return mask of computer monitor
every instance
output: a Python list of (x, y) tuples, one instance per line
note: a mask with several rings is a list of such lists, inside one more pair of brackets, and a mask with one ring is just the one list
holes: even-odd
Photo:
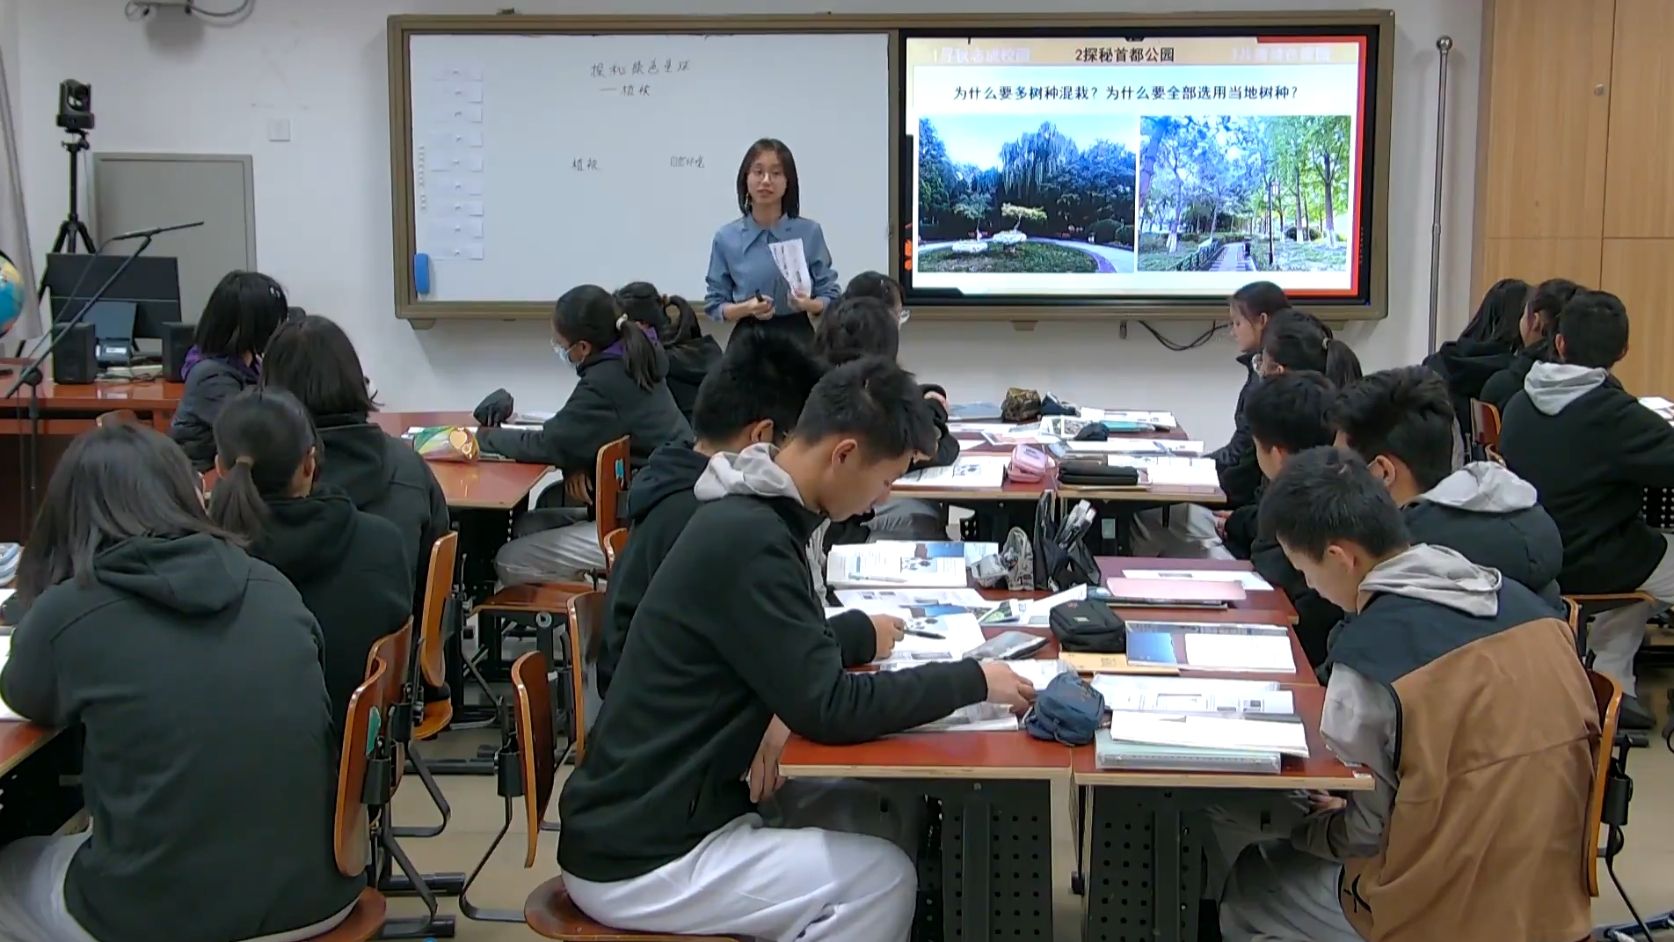
[[(172, 257), (142, 257), (137, 259), (105, 293), (101, 301), (132, 302), (135, 306), (133, 337), (160, 340), (163, 336), (163, 324), (182, 321), (182, 312), (178, 260)], [(124, 256), (100, 255), (48, 254), (45, 282), (50, 293), (53, 322), (61, 323), (75, 316), (124, 261)]]

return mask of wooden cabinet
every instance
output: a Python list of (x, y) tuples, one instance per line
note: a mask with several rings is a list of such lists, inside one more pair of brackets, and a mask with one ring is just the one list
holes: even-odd
[(1674, 125), (1674, 0), (1486, 0), (1484, 7), (1485, 60), (1481, 86), (1473, 282), (1479, 293), (1500, 277), (1520, 277), (1532, 282), (1561, 276), (1620, 295), (1631, 318), (1631, 350), (1616, 372), (1636, 394), (1674, 395), (1674, 375), (1664, 365), (1674, 361)]
[(1614, 58), (1605, 182), (1604, 236), (1620, 238), (1674, 238), (1674, 132), (1674, 3), (1669, 0), (1615, 0)]
[(1605, 188), (1606, 142), (1610, 110), (1609, 96), (1597, 91), (1611, 81), (1613, 13), (1618, 0), (1488, 0), (1486, 29), (1490, 75), (1484, 77), (1482, 135), (1490, 145), (1483, 149), (1476, 179), (1481, 203), (1478, 238), (1597, 237), (1601, 234)]

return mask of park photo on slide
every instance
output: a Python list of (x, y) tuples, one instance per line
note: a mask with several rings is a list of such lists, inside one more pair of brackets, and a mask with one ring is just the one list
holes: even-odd
[(1131, 273), (1135, 271), (1135, 192), (1139, 122), (1131, 116), (1102, 114), (1041, 116), (1022, 114), (963, 114), (921, 118), (918, 129), (917, 270), (921, 272), (992, 273)]
[(1138, 269), (1144, 271), (1344, 272), (1349, 271), (1353, 169), (1350, 165), (1351, 118), (1347, 115), (1219, 116), (1192, 117), (1148, 116), (1142, 119), (1137, 193), (1139, 206)]

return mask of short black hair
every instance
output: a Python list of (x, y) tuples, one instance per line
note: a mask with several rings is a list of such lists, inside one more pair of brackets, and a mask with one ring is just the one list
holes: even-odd
[(820, 320), (814, 342), (814, 351), (834, 367), (866, 356), (883, 356), (893, 360), (898, 356), (900, 339), (900, 321), (885, 301), (866, 296), (845, 296)]
[(746, 152), (738, 170), (736, 188), (739, 209), (741, 214), (747, 215), (752, 211), (748, 178), (751, 165), (765, 152), (773, 152), (779, 159), (783, 168), (786, 186), (781, 206), (786, 218), (798, 218), (800, 214), (800, 194), (799, 179), (794, 157), (789, 147), (781, 140), (774, 138), (763, 138), (756, 141)]
[(694, 432), (700, 440), (712, 443), (726, 442), (748, 426), (765, 419), (773, 420), (776, 437), (785, 437), (796, 426), (810, 392), (825, 371), (825, 365), (809, 352), (803, 342), (780, 332), (752, 330), (739, 332), (731, 340), (722, 359), (701, 384), (692, 415)]
[(1414, 366), (1375, 372), (1343, 389), (1332, 419), (1352, 449), (1368, 464), (1382, 454), (1398, 459), (1409, 468), (1421, 490), (1429, 491), (1453, 471), (1456, 415), (1446, 381), (1428, 367)]
[(1542, 282), (1535, 287), (1527, 302), (1527, 309), (1536, 315), (1540, 333), (1548, 338), (1555, 333), (1558, 316), (1564, 306), (1579, 292), (1586, 289), (1572, 281), (1561, 278), (1554, 278)]
[(902, 305), (905, 297), (902, 286), (897, 279), (877, 271), (864, 271), (852, 277), (843, 291), (842, 298), (856, 298), (861, 297), (874, 298), (892, 307)]
[(1410, 544), (1410, 538), (1390, 493), (1370, 472), (1365, 462), (1353, 453), (1327, 446), (1310, 449), (1291, 458), (1277, 477), (1268, 486), (1259, 508), (1259, 532), (1273, 534), (1284, 546), (1316, 559), (1323, 557), (1328, 544), (1335, 541), (1351, 542), (1379, 558), (1401, 550)]
[(359, 358), (349, 337), (333, 320), (319, 315), (304, 315), (284, 324), (273, 336), (263, 360), (262, 381), (264, 387), (283, 389), (297, 398), (312, 416), (346, 415), (365, 416), (377, 409)]
[(1267, 448), (1280, 447), (1292, 454), (1332, 442), (1334, 435), (1329, 419), (1336, 395), (1335, 387), (1321, 373), (1310, 371), (1284, 373), (1261, 382), (1246, 397), (1244, 416), (1252, 436)]
[(811, 442), (839, 434), (857, 439), (870, 458), (883, 459), (909, 454), (933, 454), (938, 434), (930, 406), (914, 377), (887, 358), (872, 356), (853, 361), (828, 371), (812, 389), (793, 434), (797, 439)]
[(1625, 355), (1629, 340), (1629, 319), (1624, 305), (1616, 295), (1603, 291), (1579, 291), (1564, 306), (1558, 317), (1557, 336), (1563, 338), (1564, 348), (1561, 359), (1566, 363), (1591, 368), (1610, 368)]
[(263, 353), (273, 333), (288, 317), (289, 304), (282, 288), (273, 278), (258, 272), (234, 270), (225, 275), (213, 290), (195, 328), (194, 343), (204, 357), (236, 357)]

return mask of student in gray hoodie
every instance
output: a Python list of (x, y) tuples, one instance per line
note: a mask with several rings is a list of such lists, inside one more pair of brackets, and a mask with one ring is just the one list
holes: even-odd
[(1333, 415), (1337, 445), (1355, 450), (1394, 497), (1413, 541), (1449, 547), (1479, 565), (1495, 569), (1535, 592), (1556, 608), (1561, 605), (1557, 577), (1562, 565), (1563, 543), (1556, 525), (1539, 503), (1535, 487), (1495, 462), (1476, 462), (1454, 470), (1453, 404), (1445, 380), (1425, 367), (1405, 367), (1372, 374), (1342, 390)]
[(1321, 723), (1322, 737), (1341, 760), (1365, 767), (1376, 786), (1341, 796), (1310, 792), (1311, 813), (1283, 840), (1255, 844), (1238, 858), (1221, 901), (1221, 931), (1227, 942), (1376, 942), (1431, 938), (1561, 940), (1584, 937), (1590, 925), (1590, 901), (1574, 870), (1585, 848), (1585, 804), (1591, 778), (1591, 744), (1598, 731), (1593, 697), (1565, 624), (1528, 589), (1445, 548), (1410, 543), (1392, 498), (1357, 456), (1324, 446), (1293, 457), (1266, 491), (1260, 518), (1307, 581), (1344, 610), (1357, 613), (1337, 637)]
[[(1508, 466), (1535, 487), (1563, 537), (1564, 561), (1558, 580), (1565, 593), (1585, 594), (1642, 591), (1663, 603), (1674, 601), (1674, 554), (1669, 553), (1670, 538), (1648, 525), (1642, 513), (1646, 487), (1674, 486), (1674, 427), (1638, 402), (1611, 374), (1609, 369), (1627, 353), (1629, 318), (1620, 299), (1606, 292), (1582, 291), (1560, 312), (1553, 348), (1559, 362), (1533, 364), (1522, 390), (1506, 406), (1500, 447)], [(1633, 664), (1652, 606), (1643, 604), (1617, 609), (1597, 617), (1588, 636), (1598, 670), (1618, 681), (1630, 697), (1636, 692)], [(1624, 714), (1644, 714), (1636, 700), (1624, 704)]]

